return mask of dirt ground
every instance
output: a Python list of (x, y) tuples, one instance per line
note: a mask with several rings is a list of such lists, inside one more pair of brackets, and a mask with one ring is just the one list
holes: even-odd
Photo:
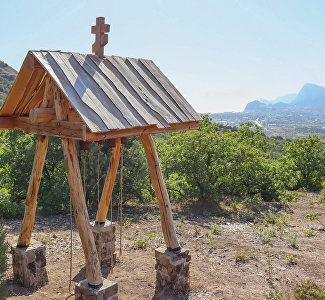
[[(222, 218), (213, 216), (214, 211), (204, 211), (203, 216), (175, 208), (174, 218), (178, 236), (183, 247), (188, 248), (192, 257), (190, 269), (190, 279), (191, 285), (188, 299), (265, 299), (268, 294), (276, 289), (282, 291), (285, 299), (293, 299), (292, 291), (295, 281), (309, 278), (320, 284), (325, 284), (325, 266), (324, 262), (325, 238), (324, 226), (325, 222), (325, 203), (318, 201), (318, 194), (309, 193), (303, 195), (295, 201), (290, 202), (285, 214), (283, 207), (277, 203), (264, 204), (262, 213), (265, 217), (272, 211), (273, 215), (269, 216), (269, 222), (264, 222), (264, 226), (257, 223), (261, 215), (250, 221), (233, 218)], [(155, 206), (133, 207), (125, 207), (123, 235), (123, 255), (119, 258), (113, 274), (108, 274), (108, 270), (103, 269), (104, 277), (117, 282), (119, 287), (119, 299), (152, 299), (155, 291), (155, 268), (154, 249), (163, 244), (158, 210)], [(69, 214), (49, 217), (37, 217), (33, 237), (47, 244), (47, 267), (49, 283), (41, 288), (33, 291), (22, 287), (12, 279), (11, 255), (8, 253), (10, 264), (7, 283), (9, 291), (9, 299), (73, 299), (74, 283), (85, 278), (84, 258), (78, 233), (74, 223), (73, 232), (73, 265), (71, 294), (68, 289), (69, 283), (69, 263), (70, 243)], [(9, 244), (15, 244), (18, 236), (21, 220), (6, 221), (7, 237)], [(311, 220), (306, 217), (306, 214), (318, 213), (316, 220)], [(119, 239), (117, 239), (117, 249), (119, 245)], [(276, 215), (277, 219), (273, 222)]]

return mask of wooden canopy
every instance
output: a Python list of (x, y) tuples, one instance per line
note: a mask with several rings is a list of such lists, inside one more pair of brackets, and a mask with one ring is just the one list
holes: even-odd
[[(198, 124), (201, 119), (191, 106), (155, 64), (151, 60), (106, 56), (102, 58), (96, 55), (63, 52), (59, 51), (29, 51), (9, 94), (0, 111), (0, 129), (18, 129), (24, 132), (83, 140), (96, 141), (124, 136), (132, 136), (144, 134), (168, 132), (198, 128)], [(45, 109), (41, 107), (44, 98), (50, 89), (46, 87), (47, 82), (46, 78), (50, 78), (52, 83), (60, 90), (68, 108), (68, 121), (57, 120), (54, 103)]]
[(145, 152), (150, 173), (160, 209), (162, 229), (167, 248), (176, 252), (181, 248), (174, 228), (170, 202), (162, 174), (154, 142), (150, 134), (185, 130), (198, 128), (201, 118), (161, 71), (151, 60), (107, 56), (103, 56), (103, 46), (108, 42), (105, 34), (110, 28), (104, 23), (104, 18), (100, 17), (92, 30), (96, 35), (96, 41), (93, 47), (95, 54), (84, 54), (55, 51), (29, 51), (9, 94), (0, 111), (0, 129), (17, 129), (29, 133), (38, 135), (35, 156), (27, 194), (24, 218), (17, 245), (21, 247), (29, 246), (36, 212), (37, 196), (48, 145), (48, 136), (61, 137), (67, 174), (76, 221), (85, 255), (88, 284), (95, 286), (102, 284), (102, 274), (94, 240), (90, 227), (77, 154), (74, 140), (97, 141), (108, 139), (116, 139), (103, 190), (96, 218), (97, 223), (105, 222), (110, 203), (121, 150), (121, 137), (140, 135)]

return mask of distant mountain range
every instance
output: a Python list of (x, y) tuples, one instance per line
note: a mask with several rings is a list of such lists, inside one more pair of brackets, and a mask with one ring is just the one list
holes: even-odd
[(270, 101), (262, 98), (248, 103), (245, 108), (244, 112), (254, 112), (252, 111), (260, 112), (264, 112), (274, 110), (297, 109), (316, 109), (325, 108), (325, 88), (321, 86), (315, 84), (307, 83), (301, 89), (298, 94), (289, 94), (282, 96)]
[(13, 83), (18, 73), (18, 72), (7, 64), (0, 60), (0, 107), (1, 107)]

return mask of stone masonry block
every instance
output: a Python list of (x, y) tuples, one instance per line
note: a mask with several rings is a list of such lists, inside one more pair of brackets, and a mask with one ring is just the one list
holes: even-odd
[(164, 247), (161, 247), (155, 250), (156, 263), (155, 267), (156, 269), (156, 291), (154, 299), (180, 299), (181, 295), (188, 293), (189, 287), (189, 268), (191, 257), (189, 254), (189, 250), (185, 249), (181, 249), (178, 251), (171, 251)]
[(93, 288), (88, 285), (88, 280), (86, 279), (76, 283), (75, 288), (75, 299), (78, 300), (118, 300), (118, 285), (116, 282), (110, 281), (104, 278), (103, 279), (103, 285), (97, 288)]
[(24, 287), (33, 288), (37, 288), (49, 282), (46, 269), (46, 246), (40, 242), (33, 240), (32, 239), (30, 245), (27, 247), (23, 247), (11, 246), (12, 260), (12, 264), (13, 268), (14, 278), (21, 283)]
[(114, 223), (112, 225), (110, 221), (106, 220), (106, 222), (101, 224), (99, 224), (94, 221), (90, 223), (94, 238), (98, 254), (99, 252), (99, 246), (100, 244), (101, 254), (101, 262), (102, 266), (111, 266), (112, 262), (112, 261), (111, 257), (113, 253), (113, 264), (117, 263), (116, 262), (116, 258), (117, 256), (115, 250), (115, 240), (116, 242), (115, 235), (116, 227)]

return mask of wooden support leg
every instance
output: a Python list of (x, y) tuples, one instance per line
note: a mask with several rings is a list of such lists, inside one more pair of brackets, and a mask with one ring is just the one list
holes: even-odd
[(102, 193), (100, 202), (96, 218), (96, 222), (100, 222), (101, 223), (106, 221), (107, 214), (111, 199), (118, 167), (120, 157), (121, 145), (121, 139), (117, 137), (115, 146), (112, 151), (112, 154), (110, 162), (110, 166), (108, 170), (104, 186)]
[(154, 187), (160, 211), (162, 228), (163, 233), (166, 245), (169, 250), (176, 250), (180, 249), (180, 245), (178, 241), (173, 223), (172, 213), (171, 208), (170, 201), (165, 184), (163, 178), (160, 166), (159, 161), (154, 142), (151, 136), (146, 134), (140, 136), (146, 155), (153, 186)]
[(89, 219), (85, 198), (82, 186), (82, 182), (76, 148), (73, 140), (71, 139), (62, 138), (63, 151), (70, 190), (70, 194), (72, 201), (77, 225), (85, 256), (86, 264), (86, 271), (88, 282), (91, 286), (98, 286), (102, 284), (102, 275), (94, 239), (92, 232), (90, 228)]
[(37, 204), (37, 197), (43, 169), (44, 163), (46, 156), (48, 145), (48, 137), (39, 135), (37, 138), (36, 150), (34, 160), (32, 171), (30, 178), (26, 199), (26, 201), (24, 217), (18, 241), (17, 246), (21, 247), (30, 245), (31, 236), (35, 219), (36, 208)]

